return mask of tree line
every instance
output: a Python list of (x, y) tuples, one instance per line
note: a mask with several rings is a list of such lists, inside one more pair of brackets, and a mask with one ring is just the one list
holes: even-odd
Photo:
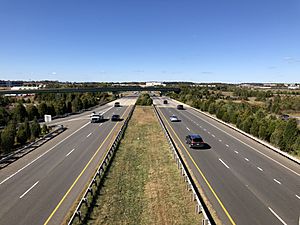
[(214, 96), (206, 98), (200, 98), (201, 91), (188, 87), (190, 88), (185, 88), (179, 94), (173, 93), (167, 94), (171, 97), (197, 108), (215, 115), (218, 118), (222, 120), (233, 124), (240, 129), (254, 136), (271, 143), (286, 152), (296, 155), (300, 155), (300, 131), (297, 125), (296, 119), (290, 119), (286, 121), (279, 118), (273, 111), (279, 112), (281, 107), (284, 107), (285, 102), (282, 100), (275, 99), (271, 106), (267, 105), (263, 107), (249, 104), (245, 101), (241, 103), (236, 103), (230, 100), (226, 101), (222, 99), (218, 99)]
[(148, 106), (152, 105), (153, 101), (148, 93), (144, 93), (140, 95), (139, 96), (136, 102), (136, 105)]
[(54, 116), (63, 115), (67, 113), (72, 113), (80, 111), (80, 110), (89, 108), (108, 100), (113, 97), (105, 93), (62, 93), (57, 94), (49, 93), (37, 94), (31, 98), (17, 98), (0, 96), (0, 127), (3, 127), (0, 131), (0, 152), (8, 153), (12, 151), (17, 147), (24, 145), (27, 141), (33, 141), (41, 135), (47, 133), (48, 129), (46, 125), (40, 126), (38, 121), (43, 120), (44, 115), (47, 114)]

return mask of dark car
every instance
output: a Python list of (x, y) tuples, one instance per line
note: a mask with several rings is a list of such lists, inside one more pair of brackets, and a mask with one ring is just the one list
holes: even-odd
[(199, 134), (191, 134), (186, 136), (186, 143), (190, 146), (188, 147), (195, 148), (201, 148), (205, 146), (205, 144), (202, 138)]
[(177, 109), (179, 110), (183, 110), (184, 109), (183, 105), (177, 105)]
[(115, 102), (114, 107), (120, 107), (120, 105), (121, 107), (120, 102)]
[(169, 101), (165, 100), (164, 99), (163, 104), (168, 104), (168, 102)]
[(112, 115), (111, 120), (112, 121), (119, 121), (120, 120), (120, 116), (116, 114), (114, 115)]

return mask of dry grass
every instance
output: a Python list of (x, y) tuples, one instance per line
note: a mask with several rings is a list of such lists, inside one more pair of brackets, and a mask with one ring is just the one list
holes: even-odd
[(175, 224), (197, 224), (201, 223), (202, 216), (195, 214), (195, 205), (190, 199), (190, 193), (185, 189), (185, 185), (171, 155), (167, 141), (157, 120), (151, 107), (137, 107), (130, 122), (115, 158), (108, 174), (106, 178), (100, 195), (97, 201), (97, 205), (94, 209), (88, 224)]

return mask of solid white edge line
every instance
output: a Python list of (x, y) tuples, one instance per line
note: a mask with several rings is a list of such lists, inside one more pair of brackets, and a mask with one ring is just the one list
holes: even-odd
[(276, 183), (281, 184), (281, 182), (276, 179), (273, 179)]
[(249, 159), (247, 158), (243, 158), (247, 161), (249, 161)]
[(92, 132), (86, 136), (87, 137), (89, 137), (92, 133)]
[(219, 160), (225, 167), (229, 169), (229, 167), (223, 160), (219, 158)]
[(66, 157), (70, 155), (75, 149), (74, 147), (67, 155), (66, 153)]
[(89, 122), (85, 124), (77, 130), (59, 142), (52, 147), (48, 150), (29, 163), (27, 164), (16, 172), (12, 174), (1, 182), (0, 185), (2, 184), (17, 174), (21, 171), (23, 170), (33, 163), (46, 154), (52, 150), (57, 146), (67, 139), (74, 134), (89, 124), (91, 123)]
[(282, 224), (287, 225), (279, 216), (280, 215), (277, 215), (269, 206), (268, 208), (272, 213)]
[(34, 184), (25, 192), (19, 197), (21, 199), (22, 198), (32, 189), (40, 182), (38, 181)]
[(286, 169), (292, 172), (298, 176), (300, 176), (300, 174), (298, 173), (286, 166), (276, 160), (265, 154), (261, 152), (255, 148), (242, 141), (236, 137), (223, 130), (207, 121), (204, 120), (204, 119), (197, 115), (189, 111), (186, 111), (193, 115), (197, 117), (206, 122), (212, 126), (225, 133), (231, 137), (235, 139), (248, 147), (252, 149), (258, 153), (266, 157), (272, 161), (280, 165)]

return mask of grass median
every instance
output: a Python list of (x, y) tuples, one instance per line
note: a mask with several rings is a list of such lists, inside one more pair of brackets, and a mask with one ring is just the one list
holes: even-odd
[(191, 195), (187, 190), (182, 178), (171, 155), (167, 141), (156, 118), (152, 107), (136, 107), (125, 133), (111, 166), (109, 172), (105, 178), (95, 207), (93, 209), (88, 224), (175, 224), (200, 224), (202, 217), (195, 213), (195, 206), (191, 199)]

